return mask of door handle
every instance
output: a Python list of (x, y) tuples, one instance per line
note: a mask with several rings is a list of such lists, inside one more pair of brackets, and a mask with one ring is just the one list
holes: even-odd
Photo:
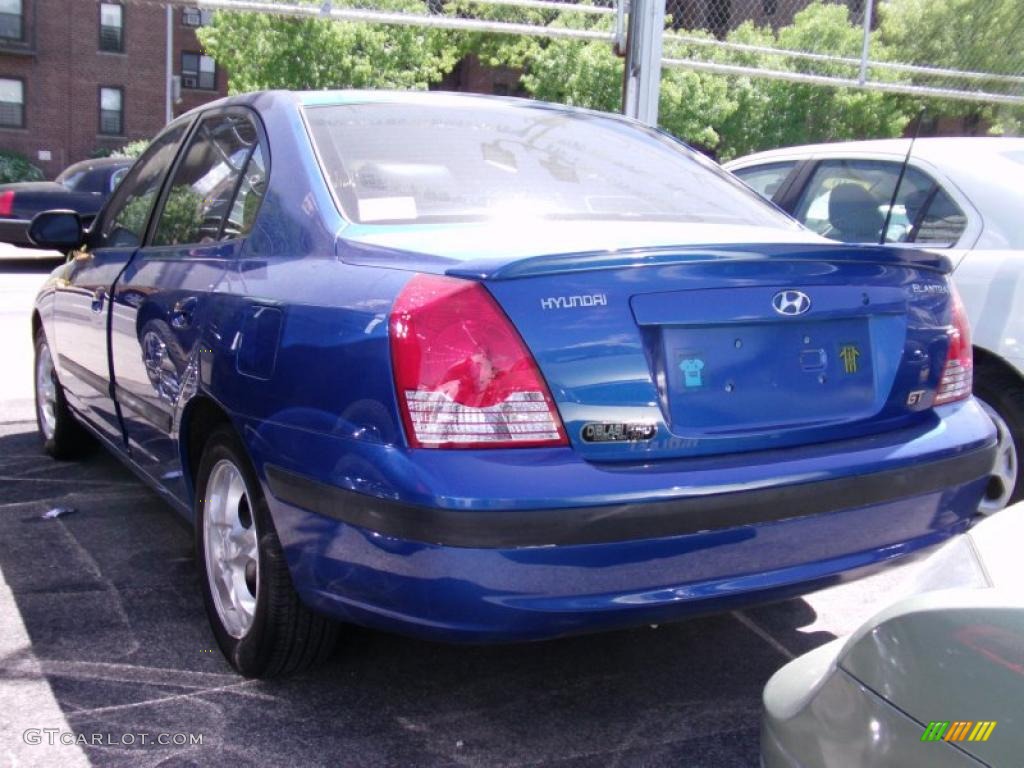
[(197, 300), (195, 296), (182, 299), (175, 304), (171, 312), (170, 323), (173, 328), (181, 330), (187, 329), (191, 327), (193, 322), (193, 318), (197, 303)]
[(96, 313), (101, 313), (103, 310), (105, 295), (105, 288), (98, 288), (94, 291), (91, 303), (91, 310)]

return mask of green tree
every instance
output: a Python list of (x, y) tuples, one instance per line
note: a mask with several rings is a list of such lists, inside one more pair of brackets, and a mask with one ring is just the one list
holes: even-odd
[[(900, 136), (915, 110), (914, 102), (906, 97), (843, 86), (837, 87), (762, 78), (730, 77), (730, 92), (738, 105), (721, 126), (722, 140), (719, 157), (725, 159), (763, 149), (817, 142)], [(862, 28), (851, 23), (846, 6), (817, 1), (796, 14), (792, 24), (774, 31), (746, 23), (729, 34), (728, 39), (733, 42), (859, 58), (862, 41)], [(815, 74), (850, 79), (856, 71), (848, 64), (805, 60), (770, 54), (718, 50), (715, 56), (718, 61), (800, 73)], [(886, 77), (885, 72), (874, 77)]]
[(38, 181), (45, 178), (42, 170), (30, 163), (24, 155), (13, 151), (5, 150), (0, 150), (0, 183), (10, 183), (26, 181)]
[[(927, 66), (1024, 77), (1024, 0), (988, 0), (982, 4), (974, 0), (887, 0), (879, 5), (878, 45), (873, 54), (891, 60)], [(927, 105), (933, 114), (974, 118), (992, 124), (996, 132), (1020, 132), (1024, 127), (1024, 108), (951, 100), (929, 100)], [(923, 85), (968, 85), (984, 90), (1024, 95), (1024, 86), (992, 81), (952, 81), (932, 76), (915, 75), (914, 82)]]
[[(454, 66), (458, 54), (449, 32), (405, 26), (341, 22), (318, 18), (289, 18), (262, 13), (222, 12), (215, 13), (212, 24), (199, 30), (199, 36), (206, 52), (228, 71), (231, 91), (236, 93), (263, 89), (376, 88), (422, 89), (437, 81)], [(420, 0), (375, 0), (374, 9), (424, 14), (428, 7)], [(334, 7), (357, 6), (359, 0), (334, 0)]]
[[(522, 83), (529, 95), (542, 100), (612, 112), (621, 111), (623, 67), (623, 59), (615, 55), (608, 41), (492, 35), (465, 39), (463, 50), (476, 52), (484, 63), (516, 67), (523, 70)], [(721, 141), (716, 128), (736, 107), (724, 79), (687, 70), (664, 69), (660, 88), (659, 125), (684, 141), (713, 151)], [(492, 8), (487, 13), (489, 18), (559, 27), (612, 31), (612, 17), (581, 13)]]

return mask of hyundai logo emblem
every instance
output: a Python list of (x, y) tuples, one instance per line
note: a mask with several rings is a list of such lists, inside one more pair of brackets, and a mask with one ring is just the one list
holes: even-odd
[(785, 290), (777, 292), (772, 299), (772, 306), (777, 313), (788, 316), (795, 316), (805, 314), (811, 307), (811, 301), (809, 296), (801, 291), (795, 290)]

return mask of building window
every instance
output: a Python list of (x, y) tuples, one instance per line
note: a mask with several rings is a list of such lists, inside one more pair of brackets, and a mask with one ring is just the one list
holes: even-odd
[(0, 78), (0, 126), (20, 128), (24, 126), (24, 84), (22, 80), (9, 78)]
[(118, 3), (101, 2), (100, 7), (100, 26), (99, 47), (101, 51), (116, 52), (124, 52), (124, 27), (123, 6)]
[(123, 89), (119, 87), (101, 87), (99, 93), (100, 110), (99, 125), (99, 134), (123, 136)]
[(195, 28), (207, 26), (212, 22), (212, 11), (195, 7), (184, 7), (182, 11), (181, 21), (183, 26)]
[(183, 52), (181, 62), (182, 87), (190, 89), (211, 90), (216, 90), (216, 67), (214, 59), (207, 55), (191, 52)]
[(23, 0), (0, 0), (0, 39), (21, 41), (24, 37), (23, 10)]

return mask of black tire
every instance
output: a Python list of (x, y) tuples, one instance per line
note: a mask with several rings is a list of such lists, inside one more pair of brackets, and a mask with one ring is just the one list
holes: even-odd
[[(76, 458), (86, 453), (93, 445), (92, 438), (75, 418), (67, 404), (63, 390), (52, 362), (52, 355), (44, 332), (40, 328), (34, 335), (34, 347), (33, 384), (37, 429), (45, 452), (55, 459), (64, 460)], [(37, 380), (43, 354), (50, 354), (51, 380), (53, 388), (53, 397), (52, 408), (54, 421), (52, 431), (44, 424), (44, 396)]]
[[(213, 431), (204, 447), (196, 478), (195, 521), (196, 551), (205, 608), (218, 645), (229, 662), (242, 675), (253, 678), (266, 678), (296, 673), (327, 660), (336, 646), (338, 624), (309, 610), (300, 600), (294, 588), (269, 510), (258, 481), (241, 441), (228, 425)], [(214, 468), (226, 461), (231, 462), (242, 476), (248, 501), (248, 513), (239, 512), (239, 517), (254, 526), (258, 552), (255, 583), (255, 607), (249, 624), (238, 638), (232, 635), (218, 609), (209, 572), (205, 537), (209, 485)], [(251, 595), (253, 587), (247, 574), (246, 583)], [(211, 513), (216, 515), (215, 506), (210, 506)]]
[[(1007, 503), (1012, 504), (1024, 498), (1024, 467), (1021, 460), (1024, 455), (1024, 384), (1015, 376), (999, 366), (982, 363), (975, 366), (973, 390), (976, 397), (996, 412), (1008, 428), (1016, 453), (1016, 475), (1014, 487)], [(987, 499), (998, 494), (997, 481), (993, 480), (987, 493)]]

